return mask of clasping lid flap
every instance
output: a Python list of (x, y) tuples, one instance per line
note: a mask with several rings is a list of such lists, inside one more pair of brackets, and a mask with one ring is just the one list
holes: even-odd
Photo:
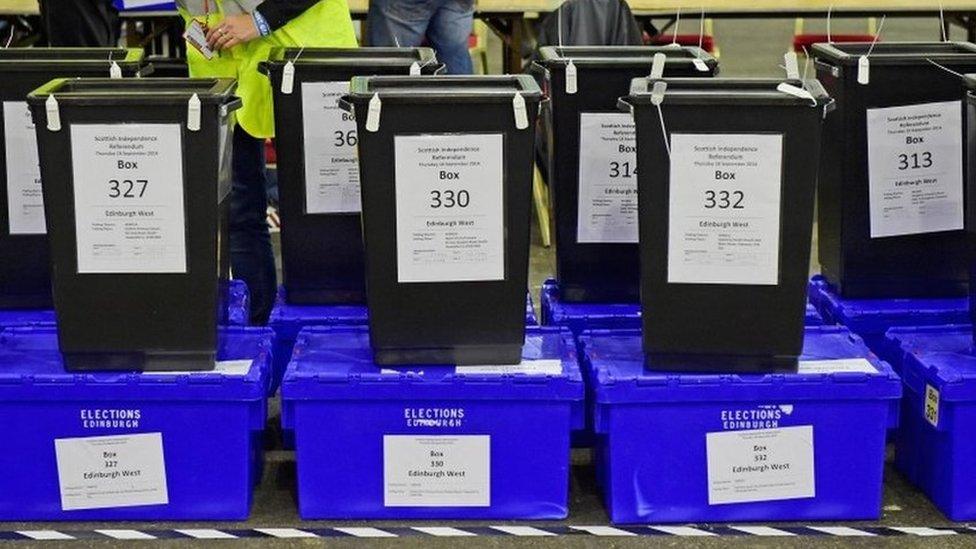
[[(561, 374), (487, 373), (481, 367), (469, 373), (452, 365), (421, 364), (396, 366), (377, 365), (374, 361), (367, 326), (349, 326), (344, 327), (308, 327), (299, 336), (283, 384), (283, 396), (287, 399), (307, 399), (354, 398), (358, 400), (386, 400), (396, 394), (398, 398), (436, 394), (437, 398), (502, 399), (529, 398), (550, 398), (558, 400), (576, 400), (582, 398), (582, 378), (576, 361), (575, 348), (569, 333), (559, 329), (536, 327), (527, 328), (522, 360), (560, 360)], [(512, 392), (515, 387), (529, 388), (534, 393)]]
[(42, 104), (50, 94), (56, 94), (58, 102), (61, 106), (72, 105), (135, 103), (140, 105), (147, 104), (172, 104), (184, 107), (193, 95), (197, 95), (202, 104), (224, 104), (232, 99), (237, 86), (237, 80), (230, 78), (131, 78), (122, 79), (100, 78), (61, 78), (50, 81), (28, 95), (28, 102), (33, 105)]
[(860, 58), (870, 53), (869, 59), (872, 66), (885, 65), (929, 65), (927, 59), (945, 65), (964, 63), (971, 64), (976, 62), (976, 45), (968, 42), (892, 42), (878, 41), (872, 46), (872, 42), (828, 43), (819, 43), (812, 46), (811, 53), (817, 60), (854, 67), (858, 64)]
[(381, 47), (344, 48), (310, 47), (303, 48), (293, 47), (275, 47), (269, 55), (269, 64), (282, 66), (291, 59), (297, 66), (310, 65), (324, 65), (347, 66), (362, 68), (373, 66), (409, 68), (415, 62), (424, 65), (437, 63), (435, 51), (429, 47), (406, 48)]
[[(75, 372), (65, 370), (58, 343), (57, 330), (54, 326), (9, 328), (0, 333), (0, 387), (9, 387), (14, 390), (7, 397), (17, 399), (20, 391), (54, 385), (64, 386), (64, 390), (45, 397), (54, 400), (60, 398), (75, 400), (86, 398), (106, 400), (116, 398), (175, 398), (172, 389), (206, 390), (206, 397), (227, 400), (251, 400), (256, 396), (263, 397), (269, 372), (270, 351), (273, 333), (265, 328), (229, 327), (221, 328), (218, 339), (218, 360), (248, 360), (252, 362), (245, 375), (226, 375), (212, 371), (186, 372), (135, 372), (131, 371)], [(157, 388), (168, 388), (165, 394), (152, 392)], [(98, 392), (92, 392), (91, 387), (99, 387)], [(199, 394), (187, 392), (187, 397)]]
[(827, 398), (847, 399), (898, 398), (901, 393), (900, 381), (887, 364), (877, 359), (860, 339), (842, 326), (807, 327), (802, 361), (842, 360), (864, 358), (876, 369), (878, 373), (845, 372), (798, 374), (709, 374), (649, 371), (645, 369), (640, 330), (597, 330), (586, 332), (580, 338), (584, 351), (584, 359), (592, 368), (596, 386), (597, 401), (601, 403), (649, 403), (657, 401), (724, 401), (740, 399), (786, 398), (800, 400), (814, 400)]
[(718, 66), (718, 62), (713, 55), (697, 47), (685, 46), (680, 47), (652, 46), (546, 46), (539, 48), (539, 62), (549, 69), (565, 66), (570, 60), (576, 65), (591, 68), (610, 68), (614, 69), (633, 68), (650, 69), (654, 56), (660, 52), (666, 55), (666, 66), (691, 66), (698, 58), (712, 70)]
[(145, 62), (145, 54), (142, 48), (94, 48), (80, 47), (64, 48), (60, 47), (48, 48), (21, 48), (0, 48), (0, 70), (50, 70), (55, 74), (59, 71), (76, 71), (80, 69), (91, 69), (108, 73), (110, 63), (114, 61), (129, 73), (137, 70)]
[(970, 322), (969, 301), (968, 297), (954, 298), (903, 298), (881, 299), (844, 299), (827, 284), (821, 284), (816, 290), (820, 301), (826, 305), (843, 324), (859, 331), (882, 332), (892, 326), (929, 326), (966, 323)]
[(976, 346), (974, 346), (972, 324), (958, 325), (914, 327), (896, 327), (888, 331), (887, 338), (893, 345), (897, 345), (906, 354), (902, 367), (904, 371), (903, 382), (914, 392), (924, 397), (926, 384), (931, 385), (941, 392), (940, 398), (944, 401), (976, 401)]
[[(660, 81), (667, 82), (667, 93), (664, 105), (675, 105), (784, 106), (802, 106), (808, 108), (812, 106), (810, 100), (781, 92), (777, 88), (785, 81), (781, 79), (757, 78), (665, 78)], [(636, 105), (650, 105), (654, 86), (658, 79), (643, 77), (632, 79), (628, 101)], [(816, 100), (816, 106), (828, 106), (833, 102), (817, 79), (808, 79), (803, 81), (786, 79), (785, 83), (804, 89)]]
[(534, 78), (527, 74), (499, 76), (357, 76), (352, 79), (350, 97), (355, 103), (365, 104), (377, 93), (385, 104), (388, 100), (413, 102), (436, 103), (471, 101), (489, 101), (502, 100), (510, 102), (516, 92), (521, 93), (524, 99), (538, 102), (543, 94)]

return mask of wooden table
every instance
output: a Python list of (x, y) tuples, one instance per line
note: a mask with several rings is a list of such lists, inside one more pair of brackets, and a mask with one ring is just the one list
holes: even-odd
[[(818, 16), (824, 17), (830, 8), (836, 16), (938, 16), (940, 4), (938, 0), (629, 0), (629, 5), (636, 15), (643, 18), (657, 17), (673, 20), (678, 11), (696, 16), (703, 7), (708, 18), (788, 18)], [(507, 73), (520, 72), (527, 14), (550, 13), (562, 5), (562, 0), (476, 0), (476, 17), (484, 21), (502, 40), (505, 48), (504, 68)], [(967, 40), (976, 42), (976, 0), (943, 0), (942, 4), (946, 18), (946, 24), (958, 24), (967, 30)], [(0, 15), (38, 15), (37, 0), (0, 0)], [(363, 19), (368, 9), (368, 0), (348, 0), (351, 12), (356, 19)], [(131, 18), (171, 17), (173, 12), (130, 12), (124, 15)]]

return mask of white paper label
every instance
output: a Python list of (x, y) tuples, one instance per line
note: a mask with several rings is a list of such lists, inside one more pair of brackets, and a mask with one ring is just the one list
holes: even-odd
[(302, 89), (304, 140), (306, 213), (314, 214), (359, 213), (361, 208), (359, 170), (357, 152), (357, 133), (354, 115), (343, 111), (338, 105), (337, 100), (349, 91), (349, 82), (303, 82)]
[(871, 237), (876, 238), (964, 229), (962, 105), (960, 101), (946, 102), (867, 110), (870, 219)]
[(781, 135), (767, 134), (673, 134), (671, 139), (668, 262), (668, 283), (774, 285), (778, 284), (781, 176), (783, 139)]
[(842, 373), (858, 373), (877, 374), (878, 370), (866, 358), (854, 358), (850, 359), (819, 360), (811, 361), (800, 361), (798, 364), (798, 374), (819, 374)]
[(808, 498), (815, 497), (814, 451), (813, 426), (797, 426), (773, 429), (715, 432), (706, 434), (709, 505)]
[(560, 375), (562, 372), (562, 362), (558, 359), (543, 359), (541, 360), (523, 360), (520, 364), (508, 365), (480, 365), (458, 366), (454, 369), (457, 374), (488, 375), (520, 374), (531, 375)]
[(9, 230), (9, 234), (46, 234), (46, 229), (36, 135), (29, 108), (26, 102), (18, 102), (4, 101), (3, 107), (5, 153)]
[(146, 371), (141, 373), (144, 375), (159, 375), (163, 376), (168, 375), (207, 375), (218, 374), (226, 376), (246, 376), (250, 371), (253, 361), (250, 359), (240, 360), (216, 361), (214, 370), (206, 371)]
[(181, 131), (179, 124), (74, 124), (71, 129), (75, 216), (79, 273), (186, 273), (186, 262)]
[(940, 392), (932, 386), (927, 384), (925, 397), (924, 414), (925, 419), (934, 427), (938, 427), (939, 421)]
[(490, 435), (434, 436), (385, 435), (383, 439), (384, 451), (384, 506), (390, 507), (490, 507)]
[(161, 433), (147, 433), (127, 435), (56, 439), (55, 445), (62, 511), (169, 504)]
[(435, 135), (395, 136), (396, 210), (398, 279), (399, 283), (467, 281), (492, 281), (504, 279), (503, 134), (439, 134)]
[(638, 212), (636, 162), (636, 135), (633, 117), (626, 113), (580, 113), (579, 190), (577, 242), (582, 243), (638, 243)]

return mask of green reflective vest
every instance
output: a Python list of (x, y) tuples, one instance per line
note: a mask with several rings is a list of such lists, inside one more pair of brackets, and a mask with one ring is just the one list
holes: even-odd
[[(243, 106), (237, 113), (237, 121), (248, 134), (260, 138), (274, 137), (273, 103), (269, 79), (258, 71), (259, 63), (268, 59), (271, 49), (275, 47), (356, 47), (357, 43), (351, 18), (346, 0), (320, 0), (317, 4), (269, 35), (219, 52), (209, 61), (191, 45), (187, 46), (188, 65), (191, 77), (232, 77), (238, 80), (237, 94), (242, 98)], [(194, 18), (210, 27), (216, 26), (223, 18), (223, 3), (230, 0), (215, 0), (216, 11), (206, 16), (194, 17), (181, 7), (180, 11), (188, 25)]]

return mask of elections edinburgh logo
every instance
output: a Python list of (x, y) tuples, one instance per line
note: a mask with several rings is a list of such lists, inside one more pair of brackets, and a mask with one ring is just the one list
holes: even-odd
[(792, 415), (795, 405), (762, 405), (751, 408), (735, 409), (728, 409), (722, 410), (720, 415), (723, 430), (743, 430), (779, 428), (782, 420)]
[(465, 412), (464, 408), (416, 407), (409, 407), (404, 409), (403, 416), (406, 422), (406, 427), (461, 428), (465, 416)]
[(79, 416), (82, 423), (82, 428), (87, 429), (131, 429), (139, 427), (142, 413), (140, 409), (105, 409), (101, 408), (93, 409), (88, 409), (84, 408), (79, 410)]

